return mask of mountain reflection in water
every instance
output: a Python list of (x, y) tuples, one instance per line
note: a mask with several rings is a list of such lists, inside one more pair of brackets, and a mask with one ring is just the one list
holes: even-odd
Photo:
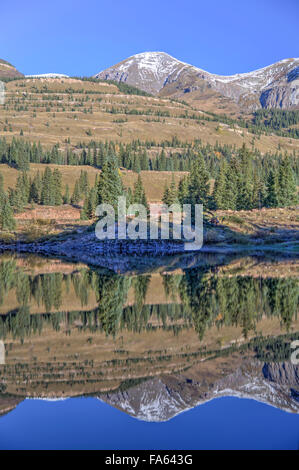
[(252, 398), (289, 411), (299, 412), (299, 367), (290, 362), (292, 341), (299, 339), (298, 305), (299, 301), (298, 260), (275, 261), (249, 258), (222, 259), (217, 264), (217, 259), (192, 258), (172, 259), (170, 264), (161, 264), (146, 271), (143, 263), (142, 269), (130, 267), (123, 275), (106, 269), (96, 270), (87, 266), (29, 256), (23, 257), (4, 255), (0, 258), (0, 336), (5, 364), (0, 365), (0, 414), (6, 414), (26, 397), (39, 397), (48, 399), (81, 396), (94, 396), (139, 419), (147, 421), (166, 421), (185, 410), (217, 397), (229, 395)]

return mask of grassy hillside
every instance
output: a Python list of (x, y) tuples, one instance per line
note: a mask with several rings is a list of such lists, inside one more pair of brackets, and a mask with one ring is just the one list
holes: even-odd
[[(68, 166), (49, 164), (50, 165), (32, 163), (30, 166), (29, 176), (33, 177), (38, 171), (42, 174), (47, 166), (51, 168), (52, 170), (56, 168), (60, 171), (62, 178), (63, 190), (67, 184), (71, 192), (74, 190), (75, 182), (79, 177), (82, 170), (87, 172), (90, 185), (94, 184), (96, 175), (100, 174), (100, 170), (89, 166)], [(165, 185), (170, 185), (172, 178), (172, 172), (162, 171), (142, 171), (141, 176), (143, 183), (149, 202), (160, 202), (164, 191)], [(0, 164), (0, 172), (3, 176), (4, 180), (4, 189), (6, 190), (10, 187), (15, 187), (18, 177), (20, 173), (15, 169), (5, 164)], [(137, 173), (123, 170), (121, 173), (122, 175), (123, 184), (128, 188), (132, 188), (138, 177)], [(175, 172), (174, 175), (175, 180), (178, 184), (179, 181), (185, 173), (181, 172)]]

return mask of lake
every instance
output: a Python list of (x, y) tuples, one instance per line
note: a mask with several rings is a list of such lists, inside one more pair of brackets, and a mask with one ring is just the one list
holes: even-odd
[(191, 254), (155, 260), (136, 259), (103, 260), (103, 268), (95, 269), (86, 265), (35, 256), (21, 256), (6, 253), (0, 256), (0, 449), (281, 449), (299, 449), (299, 366), (291, 361), (292, 342), (299, 340), (299, 286), (298, 279), (299, 261), (295, 258), (280, 259), (237, 256), (227, 258)]

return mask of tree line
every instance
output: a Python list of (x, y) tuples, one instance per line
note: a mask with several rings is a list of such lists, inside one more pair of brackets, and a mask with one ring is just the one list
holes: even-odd
[[(30, 276), (17, 267), (14, 259), (0, 263), (0, 305), (4, 304), (6, 295), (14, 288), (17, 298), (19, 308), (0, 317), (0, 338), (5, 338), (10, 332), (15, 337), (23, 338), (42, 331), (43, 323), (52, 325), (53, 329), (58, 331), (62, 323), (69, 329), (76, 324), (79, 330), (102, 331), (108, 335), (114, 336), (123, 330), (138, 332), (151, 329), (152, 318), (156, 317), (164, 330), (177, 321), (183, 328), (194, 328), (202, 341), (207, 329), (215, 325), (219, 327), (241, 327), (246, 338), (250, 332), (255, 332), (257, 323), (265, 316), (269, 318), (274, 316), (280, 319), (283, 327), (288, 331), (297, 315), (299, 304), (298, 284), (296, 278), (255, 278), (248, 276), (219, 276), (208, 268), (188, 268), (183, 274), (171, 275), (167, 274), (163, 275), (163, 286), (167, 297), (173, 301), (166, 305), (144, 305), (149, 286), (150, 276), (142, 276), (133, 277), (102, 273), (86, 269), (74, 274), (49, 273)], [(72, 284), (77, 297), (81, 303), (83, 311), (60, 312), (64, 292), (69, 290)], [(49, 312), (54, 308), (58, 313), (39, 315), (30, 315), (30, 302), (33, 298)], [(87, 304), (91, 292), (95, 293), (98, 304), (96, 308), (89, 311), (83, 309)], [(130, 287), (134, 292), (134, 305), (126, 305)], [(174, 328), (173, 333), (177, 334), (179, 330)]]
[[(164, 188), (163, 202), (169, 206), (175, 203), (186, 204), (203, 204), (205, 209), (214, 210), (247, 210), (265, 207), (284, 207), (296, 204), (298, 200), (296, 181), (290, 158), (286, 156), (280, 160), (277, 166), (273, 166), (268, 173), (260, 173), (256, 166), (254, 156), (244, 144), (240, 150), (227, 161), (223, 158), (211, 192), (211, 178), (204, 156), (200, 153), (193, 157), (189, 173), (176, 185), (173, 175), (171, 185)], [(29, 177), (26, 171), (20, 172), (15, 188), (10, 188), (5, 193), (3, 185), (3, 176), (0, 174), (0, 206), (1, 210), (0, 223), (1, 230), (13, 230), (15, 226), (12, 212), (20, 212), (30, 203), (53, 206), (68, 204), (79, 205), (80, 201), (85, 201), (81, 214), (82, 219), (94, 219), (96, 206), (103, 203), (111, 204), (117, 212), (118, 197), (126, 196), (128, 205), (134, 203), (148, 205), (140, 173), (132, 190), (124, 187), (119, 169), (119, 163), (117, 157), (111, 152), (110, 157), (105, 160), (103, 164), (101, 174), (95, 178), (94, 186), (90, 186), (87, 172), (82, 169), (71, 194), (68, 184), (63, 189), (61, 172), (57, 168), (53, 170), (48, 166), (43, 173), (37, 172), (34, 177)]]
[(212, 210), (250, 210), (255, 208), (259, 209), (263, 207), (284, 207), (296, 204), (298, 200), (297, 190), (294, 173), (291, 166), (290, 160), (286, 157), (282, 159), (277, 168), (273, 168), (268, 175), (263, 175), (258, 172), (251, 153), (244, 145), (239, 151), (237, 156), (232, 157), (229, 163), (223, 160), (218, 174), (215, 179), (213, 191), (211, 193), (210, 176), (203, 157), (201, 153), (192, 164), (190, 173), (181, 179), (177, 188), (173, 177), (170, 186), (164, 189), (163, 202), (168, 205), (176, 203), (185, 204), (203, 204), (204, 208)]
[[(142, 171), (190, 171), (193, 162), (200, 153), (204, 158), (206, 166), (211, 178), (217, 177), (224, 159), (228, 164), (235, 157), (239, 156), (239, 150), (236, 146), (215, 144), (216, 145), (204, 144), (199, 140), (189, 143), (183, 142), (174, 136), (171, 140), (158, 143), (153, 140), (145, 141), (135, 140), (127, 144), (114, 141), (100, 142), (92, 141), (87, 143), (82, 142), (72, 149), (68, 138), (66, 143), (67, 149), (63, 152), (57, 143), (50, 149), (44, 149), (40, 143), (31, 143), (14, 138), (10, 144), (4, 139), (0, 139), (0, 162), (5, 163), (21, 171), (28, 171), (31, 163), (37, 163), (63, 165), (86, 165), (101, 169), (106, 161), (112, 158), (116, 158), (118, 166), (138, 173)], [(271, 169), (277, 169), (281, 161), (287, 156), (298, 184), (299, 182), (299, 158), (296, 152), (285, 154), (281, 152), (261, 154), (256, 148), (251, 148), (251, 154), (252, 162), (257, 172), (267, 177)]]

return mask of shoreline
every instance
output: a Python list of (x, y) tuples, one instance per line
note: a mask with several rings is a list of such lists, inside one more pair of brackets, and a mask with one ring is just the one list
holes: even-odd
[(299, 258), (299, 245), (297, 240), (269, 243), (260, 243), (256, 244), (248, 242), (247, 244), (230, 243), (204, 243), (201, 250), (185, 251), (183, 241), (167, 240), (112, 240), (98, 241), (93, 232), (84, 232), (56, 238), (52, 240), (27, 243), (18, 241), (11, 243), (0, 243), (0, 253), (9, 252), (24, 254), (34, 254), (47, 257), (58, 257), (72, 262), (83, 263), (96, 267), (106, 267), (110, 269), (114, 269), (115, 264), (126, 264), (138, 259), (145, 263), (154, 264), (159, 264), (163, 258), (179, 256), (189, 258), (213, 255), (221, 257), (240, 256), (261, 256), (272, 255), (290, 258)]

